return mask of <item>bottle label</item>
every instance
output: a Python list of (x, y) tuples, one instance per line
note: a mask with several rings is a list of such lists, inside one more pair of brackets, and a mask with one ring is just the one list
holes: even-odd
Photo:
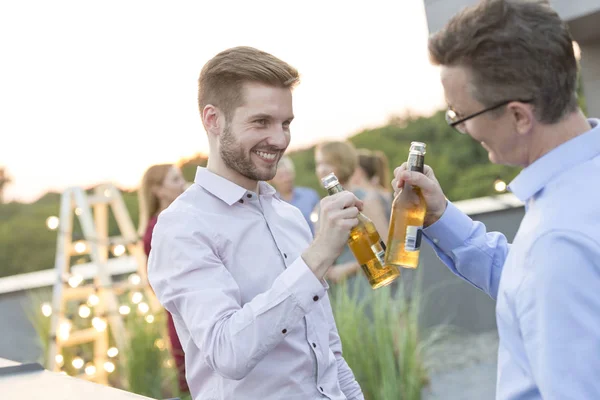
[(382, 247), (382, 242), (380, 242), (375, 244), (371, 245), (371, 248), (376, 257), (381, 264), (382, 268), (384, 264), (385, 253), (385, 249), (386, 248)]
[(420, 248), (422, 233), (422, 226), (407, 226), (406, 232), (405, 243), (405, 250), (410, 252), (414, 251), (418, 251)]
[(413, 171), (415, 171), (423, 173), (424, 171), (424, 156), (420, 154), (410, 152), (408, 159), (408, 170)]

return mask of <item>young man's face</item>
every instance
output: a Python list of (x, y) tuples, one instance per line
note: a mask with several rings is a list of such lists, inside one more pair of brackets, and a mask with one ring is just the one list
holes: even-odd
[(219, 138), (219, 153), (225, 165), (231, 170), (244, 178), (254, 181), (269, 181), (275, 176), (278, 163), (290, 143), (290, 124), (293, 119), (292, 94), (290, 89), (270, 86), (258, 83), (251, 82), (243, 85), (244, 104), (235, 110), (230, 122), (226, 124)]

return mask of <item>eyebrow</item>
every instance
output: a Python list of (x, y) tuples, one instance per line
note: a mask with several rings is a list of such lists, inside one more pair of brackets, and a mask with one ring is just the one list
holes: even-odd
[[(272, 115), (264, 113), (258, 113), (260, 114), (255, 114), (248, 117), (249, 120), (264, 119), (274, 119)], [(286, 121), (291, 121), (294, 119), (294, 115), (291, 116), (284, 120)]]

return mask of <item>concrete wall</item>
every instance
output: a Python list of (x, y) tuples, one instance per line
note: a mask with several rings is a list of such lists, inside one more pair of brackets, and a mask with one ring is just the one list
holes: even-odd
[[(421, 320), (422, 326), (426, 328), (442, 324), (448, 324), (468, 333), (479, 333), (496, 329), (495, 308), (495, 302), (486, 294), (453, 274), (437, 257), (431, 247), (426, 245), (421, 254), (422, 265), (419, 272), (421, 274), (423, 309)], [(475, 220), (483, 222), (489, 231), (498, 231), (504, 233), (511, 243), (515, 236), (524, 213), (524, 207), (519, 207), (505, 210), (470, 216)]]

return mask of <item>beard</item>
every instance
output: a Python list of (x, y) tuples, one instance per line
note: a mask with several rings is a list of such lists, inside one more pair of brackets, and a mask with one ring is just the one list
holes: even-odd
[[(277, 169), (276, 167), (277, 163), (274, 163), (272, 168), (258, 168), (251, 158), (251, 153), (256, 149), (253, 149), (246, 153), (244, 149), (236, 139), (228, 125), (226, 125), (219, 139), (220, 143), (220, 156), (227, 167), (237, 172), (243, 176), (254, 181), (269, 181), (275, 176)], [(280, 153), (282, 150), (267, 146), (259, 148), (261, 150)]]

